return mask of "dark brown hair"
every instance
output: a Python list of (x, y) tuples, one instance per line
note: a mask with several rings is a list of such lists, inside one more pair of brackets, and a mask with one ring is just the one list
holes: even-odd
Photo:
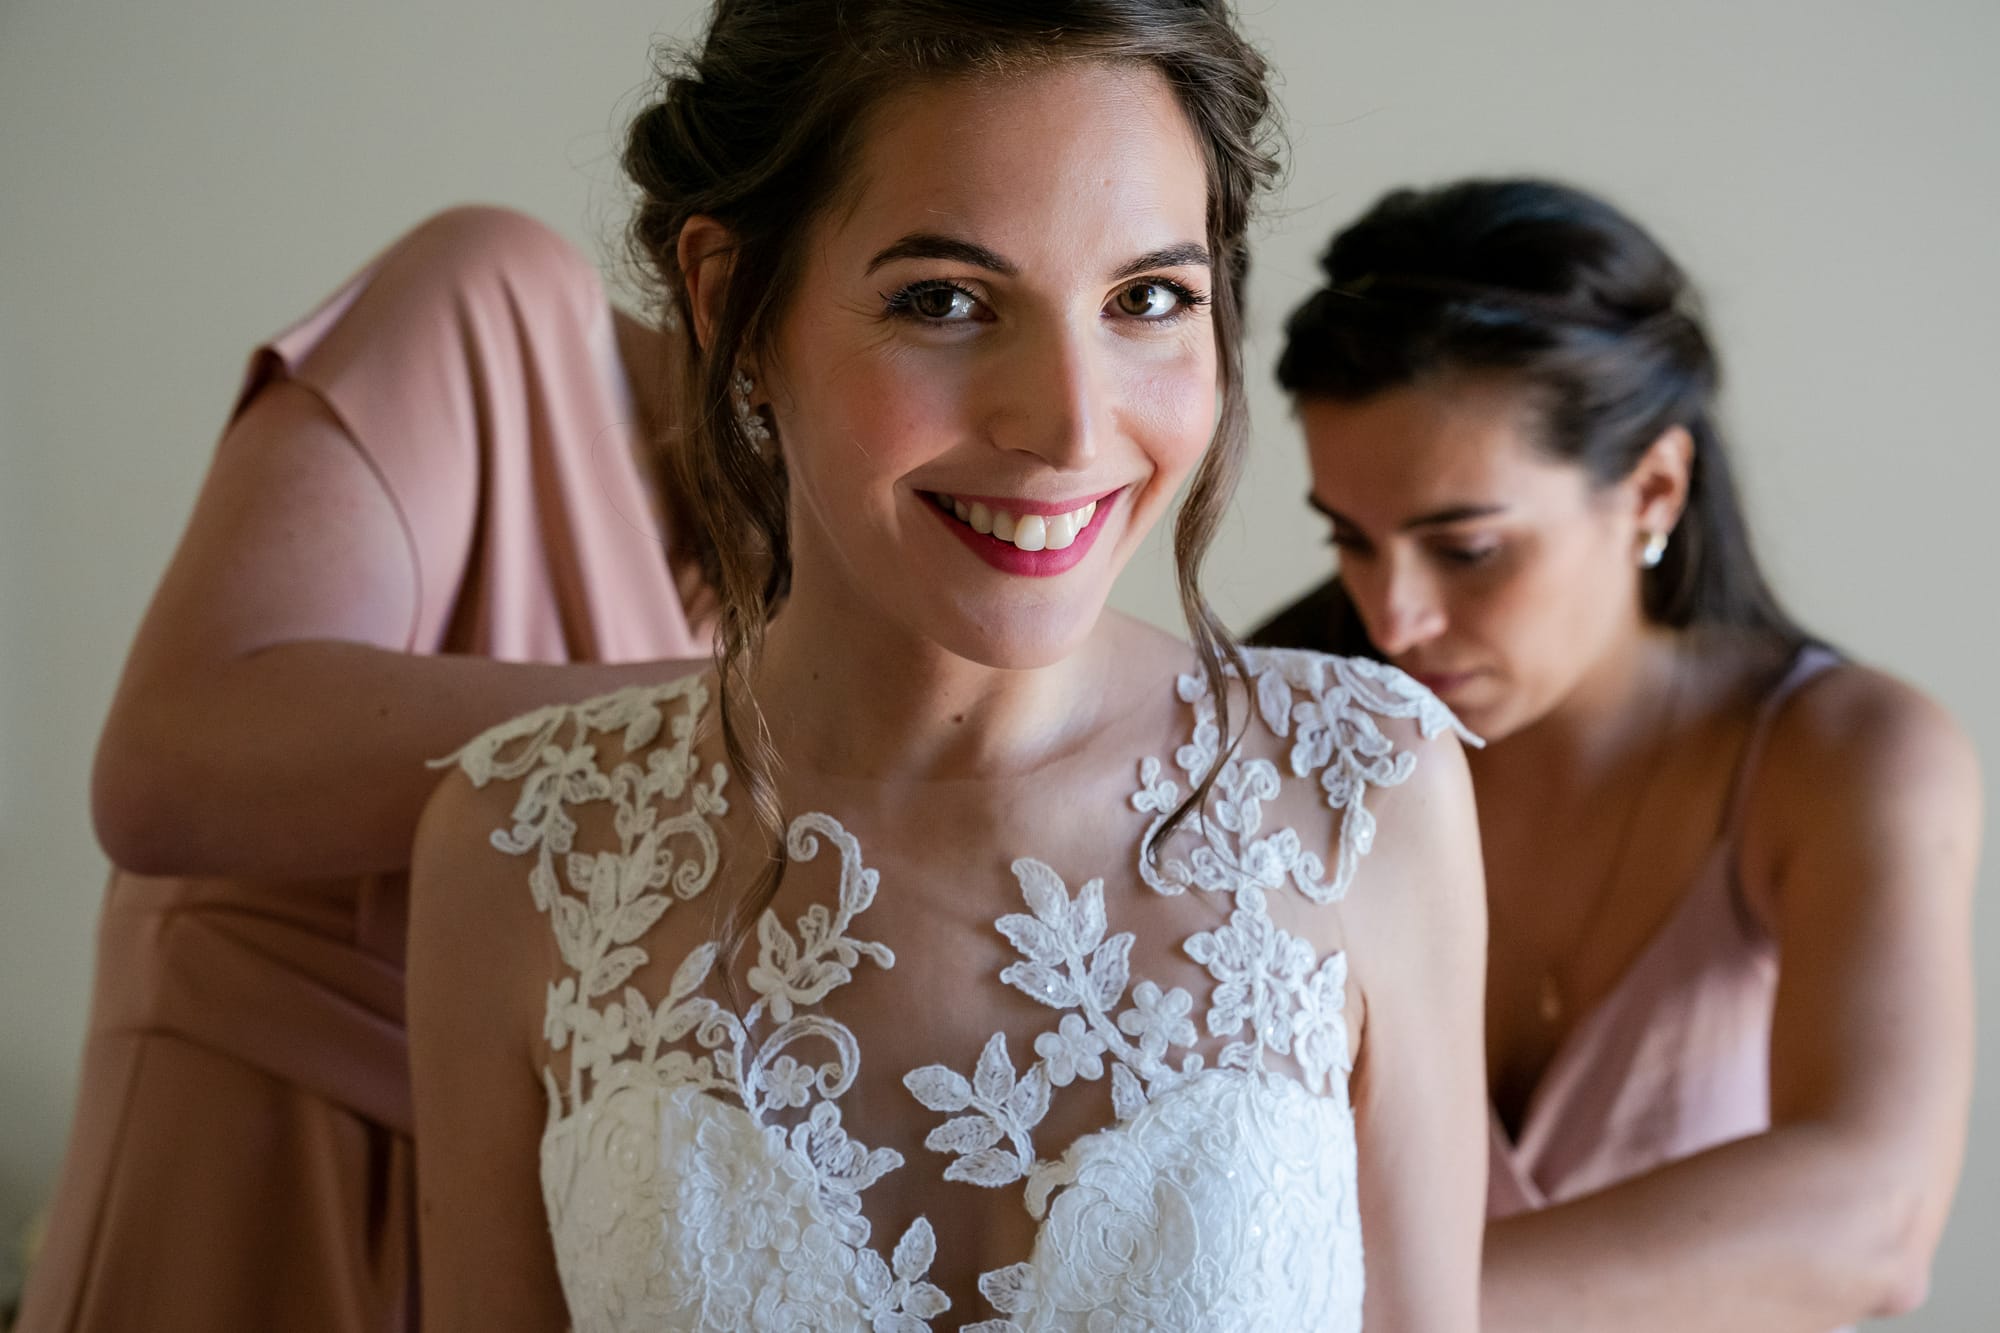
[[(1277, 379), (1294, 397), (1358, 401), (1394, 388), (1472, 373), (1524, 386), (1537, 419), (1536, 443), (1549, 455), (1580, 467), (1599, 485), (1626, 478), (1660, 434), (1678, 424), (1693, 438), (1693, 463), (1686, 508), (1658, 567), (1642, 574), (1642, 604), (1650, 620), (1669, 626), (1719, 625), (1751, 630), (1794, 647), (1809, 640), (1773, 595), (1754, 550), (1715, 412), (1721, 369), (1688, 277), (1649, 232), (1610, 204), (1578, 189), (1540, 179), (1468, 180), (1431, 190), (1394, 190), (1337, 235), (1320, 263), (1327, 283), (1291, 313)], [(1258, 629), (1253, 640), (1299, 642), (1379, 657), (1337, 580)]]
[[(1230, 736), (1221, 664), (1241, 660), (1199, 588), (1199, 567), (1240, 472), (1248, 432), (1240, 354), (1241, 300), (1252, 199), (1277, 169), (1265, 61), (1242, 39), (1223, 0), (988, 0), (719, 0), (698, 45), (662, 50), (656, 92), (631, 125), (623, 163), (639, 194), (630, 243), (671, 312), (686, 312), (687, 286), (676, 255), (682, 228), (694, 216), (712, 217), (731, 233), (730, 265), (707, 346), (687, 337), (686, 445), (671, 453), (672, 483), (692, 515), (708, 581), (721, 601), (715, 650), (724, 747), (773, 851), (772, 865), (737, 910), (732, 952), (775, 892), (783, 864), (783, 815), (772, 778), (777, 761), (748, 682), (769, 621), (790, 589), (790, 554), (784, 468), (760, 452), (735, 415), (730, 389), (739, 361), (767, 350), (799, 277), (808, 233), (850, 178), (870, 111), (888, 95), (919, 83), (1067, 61), (1119, 62), (1157, 69), (1176, 96), (1204, 153), (1208, 179), (1207, 242), (1214, 261), (1212, 309), (1223, 395), (1221, 419), (1177, 517), (1174, 546), (1181, 600), (1200, 662), (1218, 686), (1221, 734)], [(1175, 817), (1199, 807), (1211, 783), (1205, 780)]]

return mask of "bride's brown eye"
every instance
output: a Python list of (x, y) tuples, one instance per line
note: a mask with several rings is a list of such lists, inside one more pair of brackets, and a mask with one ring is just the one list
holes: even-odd
[(1159, 318), (1173, 313), (1179, 304), (1179, 297), (1172, 289), (1160, 283), (1144, 282), (1134, 284), (1120, 291), (1114, 299), (1121, 313), (1138, 318)]
[(933, 285), (922, 285), (909, 290), (904, 297), (906, 308), (921, 318), (937, 321), (949, 321), (965, 319), (972, 315), (975, 302), (970, 294), (952, 285), (940, 283)]

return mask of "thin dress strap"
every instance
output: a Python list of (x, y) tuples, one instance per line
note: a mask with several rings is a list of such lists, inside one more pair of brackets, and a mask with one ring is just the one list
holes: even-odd
[(1844, 659), (1832, 649), (1816, 643), (1807, 643), (1800, 646), (1785, 669), (1761, 701), (1750, 735), (1744, 746), (1731, 782), (1722, 833), (1724, 843), (1733, 847), (1739, 838), (1747, 811), (1752, 780), (1766, 747), (1777, 717), (1785, 703), (1803, 686), (1826, 671), (1841, 664)]

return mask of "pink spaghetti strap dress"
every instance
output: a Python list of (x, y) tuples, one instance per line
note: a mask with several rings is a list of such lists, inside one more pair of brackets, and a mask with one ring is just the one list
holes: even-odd
[[(47, 1239), (27, 1292), (20, 1330), (104, 1333), (386, 1333), (415, 1327), (415, 1197), (403, 997), (406, 880), (400, 875), (305, 883), (151, 878), (115, 873), (102, 911), (94, 998), (74, 1125)], [(705, 653), (679, 601), (636, 452), (638, 421), (598, 273), (572, 247), (533, 221), (498, 209), (462, 208), (439, 215), (401, 239), (310, 316), (255, 353), (238, 410), (271, 383), (289, 379), (317, 393), (379, 477), (402, 517), (421, 587), (408, 649), (542, 662), (643, 660)]]
[(1518, 1139), (1509, 1137), (1496, 1110), (1490, 1116), (1489, 1218), (1502, 1218), (1578, 1198), (1697, 1152), (1769, 1128), (1769, 1044), (1778, 976), (1777, 945), (1747, 906), (1735, 875), (1746, 791), (1781, 706), (1800, 687), (1840, 661), (1830, 650), (1811, 645), (1801, 650), (1764, 699), (1736, 775), (1722, 834), (1680, 904), (1609, 994), (1585, 1015), (1558, 1050), (1529, 1100)]

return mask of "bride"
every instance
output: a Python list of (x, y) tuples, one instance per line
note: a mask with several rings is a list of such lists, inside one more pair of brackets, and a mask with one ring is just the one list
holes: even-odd
[[(1245, 447), (1238, 316), (1250, 198), (1270, 172), (1264, 67), (1220, 3), (719, 3), (699, 49), (669, 67), (625, 154), (641, 197), (633, 236), (687, 327), (697, 435), (681, 490), (699, 499), (723, 609), (714, 668), (523, 717), (472, 740), (426, 812), (416, 849), (410, 973), (426, 1327), (437, 1329), (1359, 1329), (1471, 1330), (1484, 1188), (1479, 1018), (1484, 930), (1476, 834), (1455, 722), (1431, 696), (1392, 668), (1305, 653), (1235, 650), (1201, 601), (1196, 573)], [(1105, 609), (1112, 581), (1191, 476), (1174, 535), (1193, 646)]]

